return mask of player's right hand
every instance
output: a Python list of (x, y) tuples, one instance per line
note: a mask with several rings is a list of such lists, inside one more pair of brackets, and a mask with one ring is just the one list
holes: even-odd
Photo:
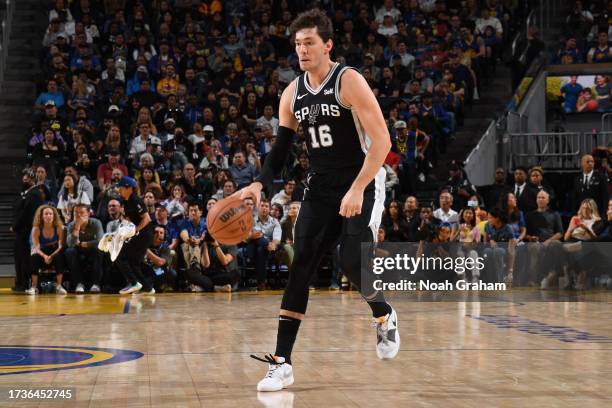
[(241, 200), (250, 197), (254, 199), (255, 203), (255, 208), (259, 208), (261, 193), (263, 186), (260, 182), (257, 181), (250, 184), (249, 186), (245, 187), (233, 194), (233, 196), (237, 195)]

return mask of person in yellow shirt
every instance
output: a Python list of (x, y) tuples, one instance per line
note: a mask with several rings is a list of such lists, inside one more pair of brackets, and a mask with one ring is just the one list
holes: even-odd
[(179, 76), (176, 74), (176, 70), (174, 66), (169, 64), (164, 68), (162, 67), (163, 74), (163, 78), (158, 82), (157, 87), (157, 92), (164, 97), (166, 97), (171, 94), (177, 94), (180, 84)]

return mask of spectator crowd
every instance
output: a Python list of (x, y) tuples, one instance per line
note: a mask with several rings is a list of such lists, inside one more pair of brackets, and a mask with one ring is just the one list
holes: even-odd
[[(247, 198), (256, 220), (249, 239), (239, 246), (220, 245), (206, 230), (206, 212), (217, 202), (252, 182), (275, 141), (279, 125), (278, 107), (281, 91), (300, 74), (288, 27), (298, 13), (312, 7), (323, 7), (335, 24), (333, 60), (359, 68), (380, 102), (394, 145), (386, 160), (387, 208), (378, 240), (405, 241), (438, 241), (447, 229), (449, 239), (483, 241), (510, 239), (502, 232), (505, 218), (511, 211), (515, 224), (527, 217), (527, 233), (515, 225), (512, 239), (531, 237), (545, 242), (551, 236), (529, 227), (529, 214), (555, 197), (543, 180), (541, 168), (514, 170), (514, 182), (527, 187), (518, 192), (505, 184), (506, 172), (501, 170), (497, 184), (486, 190), (487, 199), (468, 182), (458, 161), (450, 164), (450, 178), (439, 193), (439, 204), (418, 203), (415, 196), (422, 185), (430, 182), (429, 173), (463, 121), (465, 112), (484, 90), (517, 23), (516, 8), (497, 0), (409, 0), (308, 2), (304, 1), (132, 1), (56, 0), (50, 11), (40, 59), (42, 70), (31, 129), (27, 137), (27, 167), (22, 176), (24, 190), (15, 215), (16, 289), (36, 293), (40, 274), (53, 273), (57, 293), (115, 291), (125, 284), (108, 257), (96, 248), (103, 234), (117, 229), (124, 209), (115, 185), (123, 176), (132, 176), (155, 225), (155, 238), (144, 262), (143, 273), (158, 290), (229, 291), (248, 285), (266, 289), (291, 266), (293, 230), (310, 167), (303, 131), (299, 128), (284, 169), (268, 189), (259, 209)], [(602, 215), (609, 204), (603, 195), (593, 198)], [(332, 266), (332, 288), (338, 288), (341, 272)], [(552, 222), (555, 237), (560, 232), (555, 218)]]

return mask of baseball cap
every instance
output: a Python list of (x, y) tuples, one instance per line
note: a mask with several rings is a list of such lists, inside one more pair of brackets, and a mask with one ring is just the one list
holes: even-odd
[(141, 72), (148, 73), (147, 69), (146, 67), (141, 65), (137, 68), (137, 72)]
[(152, 136), (147, 140), (147, 144), (150, 145), (154, 145), (161, 146), (161, 141), (158, 137)]
[(53, 100), (47, 100), (45, 103), (45, 107), (50, 106), (56, 106), (55, 101)]
[(119, 107), (116, 105), (110, 105), (108, 109), (108, 112), (113, 112), (113, 111), (117, 112), (120, 111)]
[(174, 118), (170, 116), (171, 117), (167, 117), (164, 121), (164, 123), (169, 122), (176, 123), (176, 122)]
[(365, 56), (365, 58), (368, 58), (374, 60), (375, 58), (373, 54), (371, 53), (366, 53)]
[(407, 126), (406, 122), (401, 120), (397, 121), (396, 121), (394, 125), (394, 129), (406, 128)]
[(203, 128), (203, 131), (206, 132), (214, 132), (214, 130), (213, 126), (209, 125), (205, 125)]
[(136, 188), (137, 184), (136, 180), (133, 178), (127, 176), (123, 176), (120, 180), (120, 181), (116, 183), (115, 187), (129, 187)]

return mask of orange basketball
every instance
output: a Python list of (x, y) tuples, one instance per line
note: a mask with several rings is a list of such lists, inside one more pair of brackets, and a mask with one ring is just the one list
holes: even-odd
[(586, 110), (590, 112), (594, 112), (597, 111), (598, 107), (598, 102), (595, 100), (589, 100), (586, 104)]
[(226, 245), (235, 245), (245, 240), (250, 233), (253, 227), (253, 216), (251, 211), (244, 203), (244, 201), (237, 197), (228, 197), (216, 203), (209, 211), (207, 217), (207, 227), (210, 234), (219, 242)]

